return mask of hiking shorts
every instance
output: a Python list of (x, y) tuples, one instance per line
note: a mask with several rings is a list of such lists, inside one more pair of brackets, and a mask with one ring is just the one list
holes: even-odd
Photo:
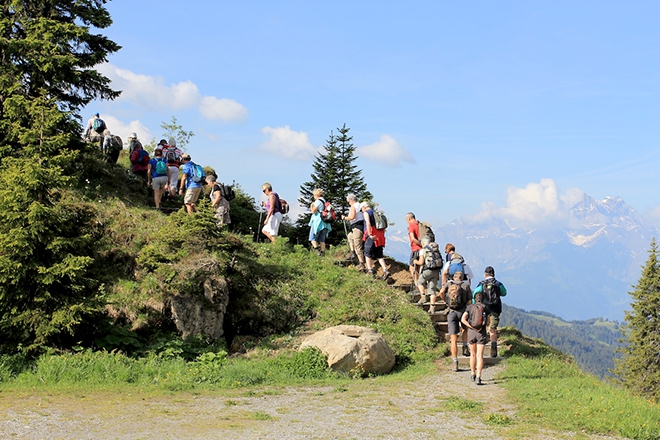
[(185, 193), (184, 200), (184, 204), (189, 205), (195, 205), (199, 197), (202, 188), (200, 187), (197, 187), (193, 188), (187, 188)]
[(500, 314), (491, 312), (488, 318), (488, 328), (491, 332), (493, 331), (497, 331), (500, 321)]
[(272, 236), (277, 236), (279, 229), (283, 216), (280, 212), (276, 212), (270, 216), (268, 223), (262, 228), (262, 231), (267, 233)]
[(461, 320), (463, 314), (462, 310), (461, 312), (453, 310), (451, 310), (447, 316), (448, 328), (448, 334), (452, 335), (456, 335), (460, 334), (462, 326), (464, 327)]
[(153, 177), (152, 180), (152, 187), (155, 191), (156, 190), (164, 189), (168, 182), (167, 177), (168, 176), (159, 176), (157, 177)]
[(419, 257), (419, 251), (412, 251), (410, 255), (409, 264), (409, 266), (415, 266), (415, 262)]
[(425, 269), (419, 274), (417, 285), (425, 286), (427, 288), (427, 292), (432, 295), (436, 294), (438, 284), (440, 269)]
[(365, 256), (371, 259), (378, 259), (383, 258), (384, 254), (383, 253), (383, 246), (375, 246), (374, 240), (367, 236), (367, 239), (365, 240), (364, 251)]
[(484, 327), (479, 331), (468, 328), (467, 342), (470, 344), (474, 344), (485, 345), (490, 341), (486, 333), (486, 328)]
[(310, 229), (309, 239), (310, 243), (312, 241), (318, 243), (325, 243), (326, 239), (327, 233), (328, 232), (326, 228), (324, 228), (319, 231), (315, 233)]
[(168, 168), (170, 172), (170, 180), (169, 182), (170, 188), (176, 188), (178, 184), (179, 172), (179, 168), (175, 166), (169, 166), (168, 164)]

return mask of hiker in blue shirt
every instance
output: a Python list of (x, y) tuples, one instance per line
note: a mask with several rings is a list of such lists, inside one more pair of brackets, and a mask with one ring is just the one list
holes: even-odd
[(310, 205), (310, 209), (312, 213), (309, 224), (310, 228), (309, 239), (313, 249), (319, 256), (324, 256), (326, 247), (325, 243), (327, 234), (332, 230), (330, 224), (324, 221), (321, 215), (325, 208), (325, 203), (323, 197), (323, 191), (318, 188), (313, 190), (313, 196), (315, 200)]
[(184, 203), (188, 213), (191, 214), (197, 211), (196, 204), (202, 188), (202, 182), (197, 182), (193, 179), (195, 171), (195, 164), (191, 162), (191, 158), (189, 154), (186, 153), (181, 156), (182, 163), (181, 170), (181, 180), (179, 188), (179, 195), (182, 195), (185, 187)]

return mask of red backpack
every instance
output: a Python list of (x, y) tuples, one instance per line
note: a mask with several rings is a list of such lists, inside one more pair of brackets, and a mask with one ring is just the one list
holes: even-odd
[(324, 207), (322, 212), (321, 213), (321, 217), (324, 222), (328, 222), (335, 221), (336, 219), (336, 213), (333, 207), (332, 206), (331, 202), (323, 200), (322, 198), (318, 200), (322, 201)]

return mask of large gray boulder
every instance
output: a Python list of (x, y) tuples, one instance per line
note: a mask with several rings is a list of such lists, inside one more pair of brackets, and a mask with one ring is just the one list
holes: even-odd
[(389, 373), (395, 364), (395, 355), (381, 335), (371, 328), (352, 325), (339, 325), (315, 333), (307, 337), (302, 343), (300, 349), (308, 347), (316, 347), (328, 356), (328, 366), (336, 371), (358, 373), (364, 376), (371, 373), (384, 374)]
[(214, 277), (206, 280), (204, 284), (204, 297), (188, 295), (176, 295), (171, 298), (171, 312), (176, 326), (184, 338), (193, 335), (204, 335), (216, 340), (223, 335), (223, 323), (229, 299), (229, 290), (226, 280), (221, 277)]

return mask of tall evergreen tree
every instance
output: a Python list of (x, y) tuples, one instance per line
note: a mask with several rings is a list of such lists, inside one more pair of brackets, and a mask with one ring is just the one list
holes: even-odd
[(362, 176), (362, 171), (354, 163), (358, 158), (355, 154), (355, 147), (351, 142), (353, 138), (347, 133), (351, 130), (345, 124), (337, 129), (340, 134), (336, 137), (332, 131), (327, 141), (323, 152), (318, 153), (313, 164), (314, 171), (311, 176), (311, 180), (301, 185), (299, 203), (304, 206), (308, 206), (313, 200), (312, 192), (316, 188), (323, 189), (325, 201), (330, 201), (339, 215), (348, 213), (349, 206), (345, 197), (350, 193), (354, 193), (362, 200), (371, 200), (372, 196)]
[(46, 344), (65, 333), (71, 333), (83, 316), (94, 308), (97, 285), (89, 270), (94, 260), (96, 236), (92, 209), (76, 200), (66, 189), (79, 183), (81, 168), (80, 155), (94, 150), (82, 143), (79, 110), (93, 99), (112, 99), (119, 94), (108, 87), (110, 80), (91, 68), (107, 59), (107, 55), (119, 49), (118, 45), (103, 36), (90, 33), (90, 27), (105, 28), (112, 23), (102, 0), (9, 0), (4, 2), (0, 20), (0, 166), (4, 171), (0, 175), (0, 322), (4, 344), (30, 349)]
[[(372, 196), (362, 176), (362, 171), (354, 163), (358, 158), (355, 154), (355, 147), (351, 142), (353, 138), (348, 134), (350, 130), (345, 123), (338, 131), (338, 136), (331, 132), (322, 151), (318, 153), (313, 162), (313, 171), (310, 181), (303, 183), (300, 188), (300, 196), (298, 200), (303, 207), (308, 207), (313, 200), (313, 190), (319, 188), (323, 190), (324, 200), (330, 202), (336, 211), (338, 218), (343, 214), (347, 214), (350, 209), (345, 197), (350, 193), (354, 193), (361, 200), (371, 200)], [(307, 213), (299, 218), (291, 235), (298, 242), (306, 242), (308, 224), (311, 214)], [(339, 234), (335, 234), (328, 239), (329, 243), (335, 244), (341, 240)], [(339, 230), (339, 222), (335, 222), (332, 229)]]
[(616, 362), (614, 372), (624, 385), (638, 393), (656, 401), (660, 400), (660, 262), (658, 258), (658, 249), (655, 239), (652, 239), (649, 257), (638, 282), (630, 294), (633, 300), (631, 304), (632, 310), (625, 312), (623, 333), (625, 338), (622, 342), (628, 344), (619, 350), (623, 356)]

